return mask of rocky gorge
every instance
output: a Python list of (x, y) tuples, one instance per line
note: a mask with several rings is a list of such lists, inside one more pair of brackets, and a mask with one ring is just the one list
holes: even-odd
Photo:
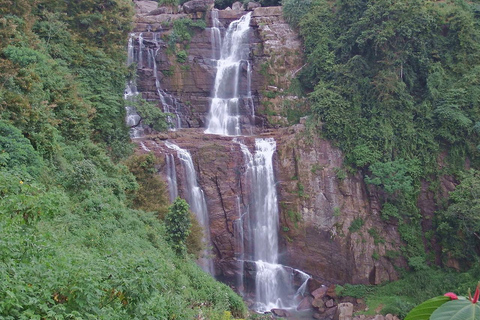
[[(241, 263), (244, 247), (251, 245), (249, 238), (239, 243), (239, 231), (245, 229), (242, 217), (248, 211), (251, 183), (246, 177), (245, 146), (253, 153), (257, 139), (274, 139), (277, 148), (273, 158), (278, 204), (278, 263), (290, 267), (299, 287), (300, 283), (297, 268), (311, 276), (304, 299), (318, 310), (328, 314), (326, 318), (333, 317), (336, 311), (329, 310), (327, 302), (336, 297), (322, 289), (336, 283), (377, 284), (398, 279), (397, 267), (405, 266), (405, 262), (398, 253), (401, 243), (396, 225), (380, 218), (382, 194), (373, 186), (365, 184), (361, 173), (344, 169), (342, 152), (330, 142), (311, 134), (307, 119), (301, 117), (301, 112), (308, 109), (307, 103), (292, 90), (295, 75), (304, 65), (300, 38), (283, 19), (281, 7), (259, 7), (251, 2), (246, 9), (239, 3), (226, 10), (215, 10), (210, 0), (192, 0), (179, 7), (159, 7), (155, 1), (134, 1), (137, 11), (135, 25), (131, 38), (131, 54), (137, 68), (136, 89), (143, 98), (156, 103), (167, 112), (174, 114), (175, 130), (159, 134), (146, 130), (147, 134), (135, 139), (139, 153), (153, 152), (160, 161), (157, 172), (168, 181), (169, 155), (173, 155), (179, 196), (186, 197), (187, 179), (180, 160), (166, 142), (171, 142), (190, 153), (196, 173), (196, 178), (205, 198), (208, 215), (208, 228), (214, 277), (236, 288), (247, 300), (251, 299), (255, 266), (247, 261)], [(229, 24), (243, 16), (251, 11), (250, 29), (246, 46), (248, 57), (240, 63), (239, 91), (245, 93), (239, 97), (239, 119), (242, 135), (229, 136), (205, 133), (216, 75), (216, 61), (220, 54), (213, 29), (218, 28), (223, 35)], [(192, 26), (190, 37), (175, 42), (175, 21), (185, 20), (205, 22), (205, 28)], [(419, 205), (424, 215), (431, 214), (435, 209), (434, 196), (426, 183), (419, 198)], [(446, 178), (442, 189), (448, 191), (454, 187)], [(238, 282), (239, 274), (244, 274), (248, 281)]]

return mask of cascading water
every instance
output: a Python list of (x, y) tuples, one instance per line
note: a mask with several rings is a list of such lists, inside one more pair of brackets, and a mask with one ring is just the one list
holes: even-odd
[[(185, 190), (186, 194), (186, 200), (190, 206), (190, 210), (195, 214), (198, 221), (204, 231), (204, 235), (203, 239), (205, 244), (208, 246), (210, 245), (210, 233), (208, 212), (204, 193), (197, 181), (197, 175), (191, 155), (187, 150), (183, 149), (176, 145), (167, 141), (165, 145), (169, 148), (176, 151), (184, 169), (184, 177), (186, 181), (186, 186)], [(213, 275), (214, 272), (213, 267), (213, 262), (209, 256), (207, 250), (205, 250), (204, 257), (199, 260), (199, 263), (203, 270)]]
[(178, 196), (178, 186), (177, 181), (175, 164), (174, 157), (172, 154), (166, 154), (167, 174), (167, 183), (169, 191), (170, 201), (171, 202), (173, 203)]
[[(127, 82), (124, 94), (124, 98), (126, 101), (126, 124), (130, 129), (130, 136), (133, 138), (138, 138), (144, 135), (144, 129), (140, 122), (141, 122), (141, 118), (136, 109), (134, 105), (137, 98), (139, 94), (137, 90), (136, 84), (134, 80), (131, 80)], [(133, 34), (131, 34), (128, 42), (127, 61), (128, 66), (132, 64), (135, 59), (134, 55)]]
[[(249, 227), (252, 240), (252, 251), (249, 255), (256, 265), (255, 288), (255, 309), (260, 312), (268, 311), (274, 308), (294, 308), (296, 304), (295, 295), (301, 293), (293, 287), (293, 269), (278, 264), (278, 230), (279, 226), (278, 205), (273, 163), (273, 156), (276, 150), (276, 141), (272, 138), (255, 140), (255, 154), (251, 155), (249, 148), (240, 142), (240, 146), (246, 160), (246, 178), (251, 187), (249, 203)], [(304, 282), (308, 280), (308, 275), (304, 274)]]
[[(181, 121), (178, 110), (178, 101), (172, 96), (166, 93), (161, 87), (157, 68), (156, 57), (160, 48), (150, 49), (148, 51), (151, 58), (151, 62), (149, 63), (152, 67), (155, 80), (155, 85), (157, 93), (163, 108), (163, 112), (170, 114), (168, 118), (169, 123), (172, 125), (172, 129), (181, 129)], [(157, 41), (155, 36), (155, 41), (157, 48), (158, 46)]]
[(218, 10), (214, 9), (211, 12), (211, 14), (212, 26), (210, 32), (211, 32), (212, 54), (212, 59), (215, 60), (219, 59), (218, 54), (219, 54), (218, 49), (222, 47), (221, 28), (221, 24), (218, 18)]
[[(246, 59), (248, 54), (248, 46), (246, 46), (250, 29), (251, 12), (230, 24), (227, 31), (220, 50), (220, 58), (217, 62), (217, 69), (212, 100), (208, 117), (208, 125), (205, 133), (209, 133), (223, 135), (241, 135), (241, 128), (239, 110), (241, 97), (239, 87), (241, 71), (241, 66), (246, 63)], [(212, 31), (212, 34), (216, 33)]]

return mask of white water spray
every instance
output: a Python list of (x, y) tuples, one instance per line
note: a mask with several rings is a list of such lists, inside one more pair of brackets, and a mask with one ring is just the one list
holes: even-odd
[(208, 125), (205, 133), (209, 133), (223, 135), (241, 135), (241, 129), (239, 107), (240, 97), (239, 90), (241, 64), (245, 62), (248, 54), (248, 46), (246, 45), (250, 28), (251, 12), (230, 24), (227, 31), (221, 47), (220, 58), (217, 62), (217, 70), (214, 87), (213, 96), (208, 117)]
[[(244, 155), (247, 167), (246, 174), (247, 181), (251, 187), (249, 206), (250, 233), (252, 238), (253, 248), (250, 256), (256, 266), (255, 289), (255, 309), (260, 312), (269, 311), (274, 308), (292, 308), (296, 307), (295, 295), (300, 293), (293, 286), (294, 269), (278, 264), (278, 244), (279, 212), (273, 164), (273, 156), (276, 150), (276, 141), (272, 138), (255, 140), (255, 152), (254, 156), (244, 144), (240, 143), (241, 150)], [(305, 283), (309, 276), (305, 274), (304, 281)], [(305, 284), (299, 290), (304, 290)]]
[[(204, 235), (203, 239), (205, 244), (208, 246), (210, 245), (210, 233), (208, 211), (205, 198), (204, 193), (197, 181), (197, 175), (192, 158), (189, 152), (170, 142), (166, 141), (165, 145), (169, 148), (176, 151), (184, 169), (184, 175), (186, 182), (186, 186), (185, 190), (186, 194), (186, 200), (190, 206), (190, 210), (195, 214), (198, 221), (204, 231)], [(199, 263), (203, 270), (213, 275), (214, 271), (213, 266), (213, 262), (211, 258), (209, 258), (209, 253), (205, 249), (204, 257), (200, 259)]]

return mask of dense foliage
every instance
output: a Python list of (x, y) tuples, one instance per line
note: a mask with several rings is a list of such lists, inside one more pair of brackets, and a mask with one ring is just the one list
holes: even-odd
[[(354, 286), (345, 290), (344, 295), (368, 296), (370, 308), (375, 309), (381, 304), (385, 313), (391, 312), (403, 316), (415, 305), (428, 298), (454, 290), (465, 294), (479, 279), (480, 231), (478, 223), (478, 201), (480, 193), (480, 179), (478, 171), (480, 164), (480, 6), (478, 1), (368, 0), (315, 0), (309, 1), (283, 0), (284, 17), (302, 34), (306, 56), (306, 64), (297, 76), (311, 103), (310, 127), (315, 133), (331, 140), (345, 152), (347, 170), (363, 172), (365, 182), (380, 195), (382, 204), (381, 217), (390, 224), (397, 225), (405, 246), (399, 251), (409, 263), (409, 270), (400, 281), (378, 288)], [(437, 210), (430, 230), (423, 230), (421, 225), (424, 221), (417, 204), (422, 182), (436, 197)], [(441, 198), (447, 193), (441, 187), (446, 175), (458, 185), (446, 200)], [(450, 272), (444, 267), (455, 267), (457, 272)], [(435, 262), (443, 269), (436, 269)]]
[[(304, 40), (307, 65), (299, 72), (299, 79), (307, 92), (312, 106), (311, 125), (321, 135), (333, 141), (346, 153), (346, 165), (364, 172), (366, 182), (381, 191), (383, 206), (382, 217), (397, 223), (406, 246), (402, 252), (418, 269), (420, 263), (427, 261), (422, 242), (421, 217), (416, 204), (421, 179), (428, 180), (434, 190), (443, 174), (460, 174), (467, 165), (479, 168), (480, 135), (480, 44), (479, 5), (468, 1), (372, 0), (337, 1), (315, 0), (309, 1), (283, 0), (285, 17), (298, 29)], [(440, 228), (434, 237), (438, 237), (440, 231), (454, 233), (448, 249), (461, 251), (467, 242), (470, 254), (480, 243), (472, 230), (462, 229), (455, 234), (456, 226), (452, 219), (453, 209), (449, 209), (437, 221)], [(453, 199), (458, 207), (461, 202), (456, 195)], [(478, 255), (467, 254), (469, 259), (477, 259)], [(454, 210), (461, 213), (468, 217), (467, 210)], [(450, 257), (448, 253), (442, 257), (446, 261)]]
[[(125, 113), (123, 95), (127, 75), (125, 46), (132, 16), (132, 2), (127, 0), (98, 1), (26, 0), (0, 1), (0, 234), (0, 319), (193, 319), (199, 316), (211, 319), (227, 319), (244, 316), (245, 310), (242, 300), (227, 287), (216, 282), (199, 268), (187, 257), (177, 255), (168, 245), (164, 222), (159, 219), (165, 216), (168, 207), (164, 184), (155, 177), (155, 159), (151, 155), (130, 157), (132, 149), (124, 121)], [(152, 117), (165, 118), (160, 114), (152, 114), (148, 105), (142, 110)]]

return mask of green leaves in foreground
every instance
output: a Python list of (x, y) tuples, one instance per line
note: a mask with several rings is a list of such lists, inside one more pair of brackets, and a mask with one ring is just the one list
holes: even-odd
[(474, 303), (464, 297), (459, 297), (458, 300), (450, 300), (450, 298), (445, 296), (439, 296), (426, 301), (410, 311), (404, 320), (480, 320), (480, 303)]
[(480, 320), (480, 305), (477, 303), (473, 303), (466, 299), (464, 300), (453, 300), (446, 303), (439, 308), (431, 315), (430, 320)]
[(441, 306), (450, 300), (450, 298), (445, 296), (438, 296), (440, 297), (435, 297), (424, 302), (413, 309), (409, 312), (405, 320), (426, 320), (430, 319), (430, 315)]

